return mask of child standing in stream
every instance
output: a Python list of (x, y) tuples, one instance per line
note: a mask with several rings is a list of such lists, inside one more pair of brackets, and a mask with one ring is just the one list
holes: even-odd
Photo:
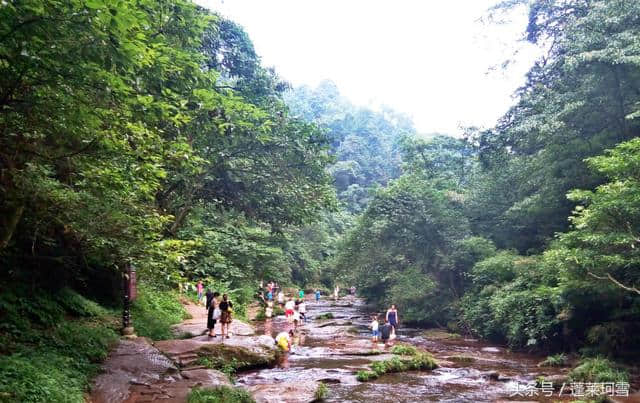
[(372, 321), (370, 325), (370, 326), (372, 330), (372, 339), (373, 343), (378, 341), (379, 333), (379, 324), (378, 320), (377, 315), (373, 315), (372, 317)]

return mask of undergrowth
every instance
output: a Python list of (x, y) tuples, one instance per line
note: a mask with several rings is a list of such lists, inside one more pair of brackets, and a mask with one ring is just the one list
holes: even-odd
[(114, 312), (108, 310), (67, 288), (55, 293), (40, 291), (36, 293), (26, 292), (18, 286), (4, 291), (0, 297), (1, 340), (0, 371), (0, 402), (84, 402), (84, 396), (92, 377), (98, 373), (101, 363), (107, 356), (109, 349), (117, 340), (118, 319)]
[(188, 403), (255, 403), (255, 401), (246, 389), (225, 386), (220, 386), (213, 388), (193, 388), (188, 397)]
[(407, 356), (410, 358), (400, 358), (396, 357), (386, 360), (373, 362), (370, 366), (370, 370), (366, 370), (358, 371), (356, 375), (357, 379), (362, 382), (375, 379), (384, 374), (388, 373), (403, 372), (413, 370), (431, 370), (437, 368), (437, 364), (432, 355), (426, 352), (417, 351), (414, 355)]
[(138, 336), (148, 337), (154, 340), (162, 340), (176, 338), (171, 329), (171, 325), (179, 323), (188, 317), (183, 305), (179, 301), (178, 293), (158, 290), (143, 284), (139, 285), (138, 296), (132, 305), (131, 312), (132, 322)]

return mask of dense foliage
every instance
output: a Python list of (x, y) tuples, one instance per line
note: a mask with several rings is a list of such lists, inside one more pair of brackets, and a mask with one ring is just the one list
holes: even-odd
[(491, 131), (469, 130), (463, 140), (440, 136), (425, 141), (410, 137), (402, 142), (402, 175), (375, 194), (355, 226), (341, 244), (335, 262), (345, 281), (357, 283), (365, 296), (383, 306), (396, 302), (404, 320), (445, 325), (519, 347), (572, 350), (579, 347), (586, 353), (614, 354), (630, 358), (640, 321), (640, 280), (638, 254), (640, 197), (638, 123), (640, 91), (638, 3), (629, 1), (536, 1), (507, 1), (493, 11), (500, 12), (522, 3), (530, 8), (526, 39), (547, 49), (546, 54), (530, 69), (526, 83), (518, 92), (518, 101)]
[[(312, 286), (356, 285), (363, 296), (382, 307), (395, 302), (404, 321), (446, 326), (521, 347), (555, 350), (581, 349), (586, 353), (632, 357), (640, 321), (640, 124), (640, 3), (627, 0), (517, 0), (503, 2), (494, 13), (525, 3), (530, 12), (525, 38), (547, 50), (531, 69), (514, 105), (491, 130), (468, 130), (463, 139), (442, 135), (418, 136), (409, 119), (387, 108), (376, 111), (351, 105), (331, 82), (291, 89), (272, 69), (263, 68), (247, 35), (239, 26), (186, 0), (144, 0), (114, 3), (101, 0), (4, 1), (0, 7), (0, 259), (2, 290), (0, 301), (0, 399), (38, 400), (27, 392), (34, 389), (46, 400), (80, 400), (89, 379), (115, 337), (114, 313), (83, 297), (118, 306), (121, 270), (135, 264), (142, 286), (133, 310), (141, 333), (154, 338), (169, 338), (169, 326), (184, 316), (173, 292), (191, 287), (196, 280), (232, 295), (240, 316), (260, 280)], [(619, 379), (618, 371), (598, 357), (574, 372), (576, 379)], [(238, 391), (201, 391), (190, 397), (199, 401)], [(45, 331), (53, 342), (43, 343)]]
[[(281, 95), (287, 87), (272, 70), (263, 68), (246, 34), (236, 24), (199, 7), (189, 0), (118, 2), (99, 0), (4, 1), (0, 7), (0, 259), (2, 290), (15, 289), (0, 306), (3, 394), (29, 391), (15, 382), (41, 383), (40, 397), (14, 396), (19, 400), (80, 401), (87, 381), (107, 349), (107, 340), (116, 334), (103, 323), (77, 332), (58, 327), (85, 325), (66, 324), (65, 307), (46, 298), (70, 287), (107, 305), (118, 306), (121, 286), (120, 272), (129, 264), (135, 265), (142, 285), (132, 312), (142, 334), (156, 338), (169, 337), (168, 325), (181, 319), (183, 310), (167, 290), (202, 279), (237, 298), (239, 315), (261, 278), (291, 283), (292, 234), (311, 224), (335, 204), (335, 194), (326, 168), (332, 160), (327, 136), (315, 125), (291, 116)], [(61, 348), (53, 353), (37, 350), (27, 357), (14, 346), (36, 344), (34, 325), (43, 333), (60, 334)], [(92, 337), (99, 346), (84, 349)]]

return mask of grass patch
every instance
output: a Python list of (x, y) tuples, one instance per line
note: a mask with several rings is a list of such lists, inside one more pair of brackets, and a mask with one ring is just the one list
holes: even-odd
[(357, 371), (356, 378), (360, 381), (367, 381), (375, 379), (384, 374), (402, 372), (414, 370), (431, 370), (437, 368), (437, 364), (432, 355), (426, 352), (416, 352), (416, 354), (403, 359), (396, 357), (386, 360), (373, 362), (370, 366), (371, 371)]
[(332, 313), (330, 312), (326, 313), (323, 313), (315, 317), (316, 320), (321, 320), (334, 319), (334, 317)]
[(140, 284), (138, 292), (138, 297), (132, 305), (131, 312), (132, 323), (138, 336), (148, 337), (154, 340), (163, 340), (175, 338), (170, 326), (179, 323), (183, 320), (189, 318), (182, 304), (180, 303), (178, 294), (170, 291), (162, 291)]
[(314, 395), (315, 401), (323, 401), (328, 395), (328, 390), (327, 386), (323, 383), (320, 383), (317, 388)]
[(255, 403), (255, 401), (252, 397), (249, 392), (244, 389), (225, 386), (220, 386), (213, 388), (195, 388), (188, 394), (188, 403)]
[(391, 354), (410, 356), (416, 355), (419, 351), (413, 346), (405, 344), (398, 344), (394, 346), (393, 346), (391, 350)]
[(563, 367), (568, 365), (568, 360), (567, 356), (563, 353), (558, 354), (549, 356), (543, 361), (538, 364), (539, 367)]
[(361, 370), (357, 372), (356, 377), (358, 381), (363, 382), (373, 380), (378, 378), (378, 376), (375, 372), (366, 370)]
[(588, 358), (581, 360), (578, 366), (571, 370), (568, 375), (572, 382), (628, 382), (629, 378), (627, 372), (617, 367), (610, 360), (600, 357)]
[[(39, 292), (35, 294), (25, 292), (18, 287), (11, 287), (2, 293), (0, 300), (2, 347), (4, 355), (0, 355), (0, 401), (23, 402), (83, 402), (91, 378), (96, 375), (111, 346), (118, 341), (118, 320), (115, 314), (69, 289), (63, 289), (56, 293)], [(27, 299), (21, 295), (31, 295)]]

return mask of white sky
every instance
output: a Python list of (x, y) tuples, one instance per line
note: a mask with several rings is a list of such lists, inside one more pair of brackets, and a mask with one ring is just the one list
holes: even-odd
[[(524, 76), (538, 52), (531, 46), (518, 42), (526, 25), (525, 9), (512, 16), (513, 23), (503, 24), (482, 23), (479, 19), (487, 16), (486, 10), (498, 0), (196, 0), (198, 4), (217, 11), (243, 26), (249, 35), (265, 66), (274, 66), (281, 77), (295, 85), (307, 84), (313, 87), (324, 78), (334, 81), (342, 94), (356, 104), (374, 108), (383, 104), (412, 117), (418, 130), (424, 132), (460, 133), (459, 125), (490, 127), (514, 102), (512, 94), (524, 81)], [(508, 69), (489, 72), (492, 67), (499, 66), (507, 59), (515, 59)]]

